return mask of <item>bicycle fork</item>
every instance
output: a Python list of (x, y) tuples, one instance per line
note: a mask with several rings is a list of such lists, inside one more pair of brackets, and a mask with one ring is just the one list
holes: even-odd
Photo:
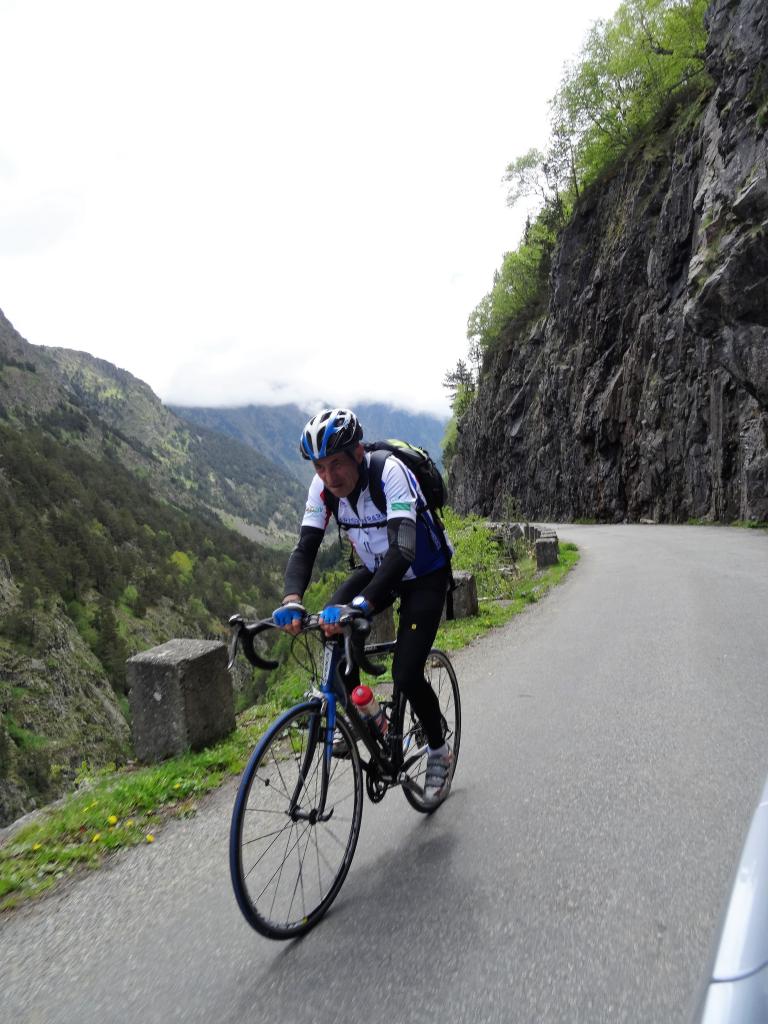
[[(335, 696), (323, 695), (316, 712), (311, 715), (308, 729), (307, 744), (302, 758), (302, 762), (287, 813), (293, 821), (307, 821), (312, 825), (330, 820), (334, 811), (333, 807), (326, 813), (325, 809), (333, 748), (333, 736), (335, 727), (336, 711)], [(312, 770), (318, 743), (323, 744), (323, 754), (320, 767), (320, 800), (318, 805), (309, 810), (301, 810), (300, 799)], [(322, 730), (322, 717), (326, 718), (326, 729)], [(321, 731), (325, 731), (325, 736), (321, 736)]]

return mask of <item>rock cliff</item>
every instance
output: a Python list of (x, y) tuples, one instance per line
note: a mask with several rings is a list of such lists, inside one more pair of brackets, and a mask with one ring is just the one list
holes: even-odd
[[(129, 729), (101, 666), (65, 614), (39, 609), (34, 614), (35, 636), (24, 648), (0, 636), (0, 828), (23, 813), (59, 795), (72, 782), (83, 759), (98, 765), (125, 759), (129, 752)], [(11, 574), (6, 558), (0, 554), (0, 627), (5, 616), (13, 613), (20, 601), (19, 590)]]
[(510, 328), (486, 361), (476, 400), (460, 422), (456, 455), (451, 466), (451, 496), (458, 510), (500, 513), (511, 495), (531, 517), (564, 519), (592, 517), (602, 520), (768, 520), (768, 46), (768, 8), (764, 0), (714, 0), (708, 11), (707, 69), (713, 85), (660, 118), (644, 142), (582, 197), (554, 255), (547, 316), (523, 331)]

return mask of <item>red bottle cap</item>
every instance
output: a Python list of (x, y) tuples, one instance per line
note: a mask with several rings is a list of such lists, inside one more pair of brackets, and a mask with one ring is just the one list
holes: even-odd
[(358, 707), (363, 707), (370, 703), (373, 699), (373, 693), (370, 687), (366, 685), (360, 685), (353, 690), (351, 695), (353, 703)]

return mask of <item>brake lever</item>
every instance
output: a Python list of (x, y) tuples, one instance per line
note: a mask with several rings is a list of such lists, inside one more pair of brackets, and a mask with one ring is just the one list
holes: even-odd
[(228, 623), (232, 630), (232, 634), (228, 646), (228, 662), (227, 667), (230, 672), (233, 669), (236, 659), (240, 636), (244, 622), (243, 616), (236, 614), (229, 618)]
[[(362, 617), (348, 619), (346, 624), (350, 627), (344, 634), (345, 660), (344, 675), (348, 677), (352, 670), (353, 661), (365, 672), (370, 675), (377, 676), (382, 675), (386, 670), (384, 666), (375, 664), (366, 658), (363, 647), (365, 638), (370, 633), (371, 623), (369, 619)], [(358, 638), (353, 642), (353, 636), (356, 632)]]
[(353, 656), (351, 638), (351, 627), (350, 630), (344, 632), (344, 642), (345, 662), (343, 672), (344, 676), (347, 677), (351, 674), (353, 665)]
[(280, 664), (276, 661), (266, 659), (257, 654), (254, 645), (254, 639), (257, 634), (269, 628), (273, 628), (274, 624), (271, 619), (248, 625), (241, 615), (236, 614), (230, 617), (229, 624), (233, 629), (234, 633), (233, 638), (230, 642), (229, 653), (229, 669), (233, 667), (237, 652), (238, 643), (242, 646), (243, 652), (249, 662), (256, 667), (266, 670), (270, 670), (275, 668)]

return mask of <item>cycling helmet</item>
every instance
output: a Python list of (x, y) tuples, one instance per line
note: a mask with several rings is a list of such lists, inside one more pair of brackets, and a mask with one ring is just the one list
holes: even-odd
[(356, 415), (349, 410), (339, 408), (323, 410), (312, 418), (304, 428), (300, 441), (300, 451), (303, 458), (313, 461), (343, 451), (350, 451), (362, 440), (363, 432)]

